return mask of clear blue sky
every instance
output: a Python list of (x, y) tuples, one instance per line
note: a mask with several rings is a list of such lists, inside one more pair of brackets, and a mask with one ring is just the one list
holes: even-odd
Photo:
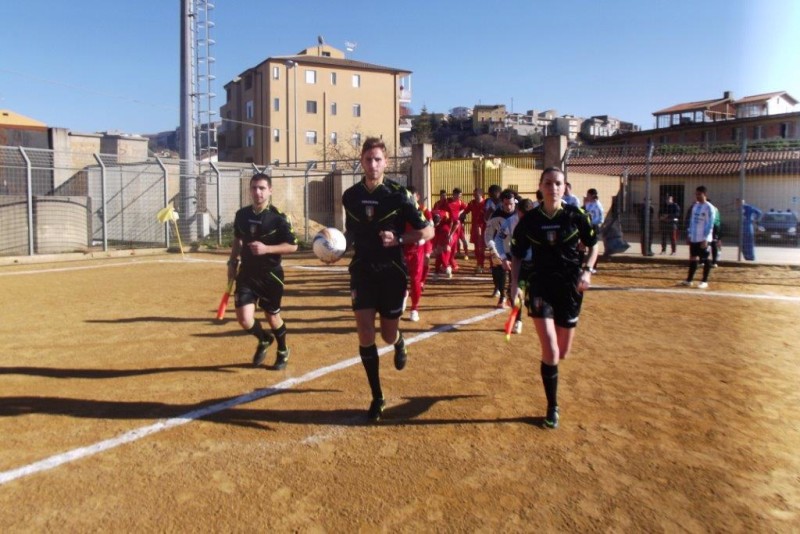
[[(217, 108), (224, 103), (224, 83), (270, 56), (289, 55), (315, 44), (319, 34), (331, 45), (344, 50), (345, 41), (357, 42), (354, 59), (412, 71), (413, 111), (445, 112), (456, 106), (503, 104), (515, 111), (555, 109), (559, 113), (583, 116), (606, 114), (650, 128), (654, 126), (652, 112), (678, 103), (715, 98), (730, 90), (735, 97), (784, 90), (800, 100), (800, 3), (796, 0), (527, 0), (488, 2), (472, 0), (407, 0), (402, 2), (346, 1), (217, 0), (214, 12)], [(118, 130), (129, 133), (151, 133), (179, 126), (179, 0), (1, 0), (0, 106), (55, 126), (79, 132)]]

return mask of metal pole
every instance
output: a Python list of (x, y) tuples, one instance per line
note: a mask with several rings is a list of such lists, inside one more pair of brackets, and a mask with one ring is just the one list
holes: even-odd
[(310, 170), (316, 166), (316, 161), (308, 161), (306, 167), (304, 182), (304, 208), (305, 230), (304, 242), (309, 243), (309, 217), (310, 213), (309, 204), (309, 174)]
[[(168, 172), (166, 167), (160, 158), (156, 156), (156, 161), (162, 170), (163, 174), (163, 181), (164, 185), (163, 192), (164, 208), (169, 204), (168, 179)], [(169, 249), (170, 244), (169, 231), (169, 226), (168, 224), (164, 226), (165, 238), (165, 248)]]
[(23, 147), (19, 147), (19, 150), (26, 163), (26, 196), (27, 210), (28, 232), (28, 252), (30, 256), (34, 256), (34, 232), (33, 209), (32, 178), (32, 167), (31, 162), (26, 153)]
[(646, 173), (643, 221), (644, 221), (643, 236), (643, 254), (648, 255), (651, 253), (651, 247), (650, 222), (651, 218), (650, 214), (651, 198), (651, 166), (654, 149), (654, 145), (651, 141), (648, 145), (648, 149), (646, 163)]
[(108, 252), (108, 238), (107, 221), (106, 174), (106, 168), (102, 160), (96, 152), (92, 155), (98, 163), (101, 169), (101, 202), (103, 246), (103, 251)]
[(197, 237), (197, 179), (195, 174), (194, 121), (194, 100), (195, 96), (192, 92), (193, 69), (192, 54), (192, 18), (194, 17), (192, 0), (181, 0), (180, 5), (181, 12), (180, 49), (180, 157), (181, 162), (180, 183), (180, 204), (178, 210), (186, 238), (190, 242), (196, 241)]
[(295, 61), (294, 68), (294, 89), (293, 93), (294, 105), (294, 153), (295, 167), (298, 163), (298, 119), (297, 96), (297, 73), (298, 67)]
[(222, 230), (221, 207), (221, 174), (218, 168), (214, 162), (209, 161), (209, 163), (215, 173), (217, 178), (216, 198), (217, 210), (216, 208), (217, 230), (217, 237), (218, 245), (222, 245)]
[[(747, 151), (747, 139), (743, 134), (742, 138), (742, 142), (740, 160), (739, 198), (742, 205), (745, 203), (745, 176), (746, 174), (745, 167)], [(738, 246), (737, 261), (742, 261), (743, 235), (743, 210), (741, 206), (738, 209)], [(756, 239), (754, 235), (752, 239)]]

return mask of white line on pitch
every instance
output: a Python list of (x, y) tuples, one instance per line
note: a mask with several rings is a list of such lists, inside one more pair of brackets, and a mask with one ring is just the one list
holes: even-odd
[(672, 289), (668, 288), (647, 288), (643, 287), (637, 288), (633, 287), (599, 286), (593, 286), (595, 289), (602, 290), (626, 292), (636, 292), (659, 293), (704, 296), (726, 297), (759, 300), (772, 300), (792, 302), (800, 302), (800, 297), (762, 294), (738, 293), (711, 291), (700, 289), (682, 288), (684, 289), (676, 288)]
[[(317, 369), (299, 377), (286, 380), (267, 388), (263, 388), (229, 400), (189, 412), (185, 414), (126, 432), (118, 436), (83, 447), (78, 448), (17, 468), (0, 473), (0, 485), (96, 454), (193, 421), (240, 405), (249, 403), (281, 392), (331, 373), (344, 369), (360, 362), (360, 357), (356, 356), (328, 366)], [(444, 325), (431, 330), (406, 339), (406, 344), (412, 344), (461, 327), (487, 319), (504, 312), (506, 310), (496, 309), (489, 312), (448, 325)], [(379, 350), (379, 356), (388, 353), (393, 347), (388, 345)]]

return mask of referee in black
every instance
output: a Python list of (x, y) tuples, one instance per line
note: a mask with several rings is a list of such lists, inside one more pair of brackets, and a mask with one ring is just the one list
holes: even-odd
[[(524, 215), (515, 228), (512, 239), (512, 291), (517, 291), (520, 267), (529, 249), (533, 249), (532, 264), (527, 282), (526, 305), (533, 320), (541, 346), (541, 375), (547, 400), (547, 409), (544, 425), (548, 428), (557, 428), (559, 423), (559, 410), (557, 398), (558, 365), (569, 353), (578, 321), (584, 292), (590, 286), (591, 268), (597, 257), (597, 237), (589, 215), (583, 209), (561, 202), (565, 189), (565, 175), (559, 168), (551, 167), (544, 170), (541, 176), (539, 186), (544, 198), (538, 207)], [(579, 251), (581, 242), (585, 248), (583, 256)]]
[(403, 369), (406, 363), (407, 353), (403, 337), (398, 328), (399, 319), (402, 314), (408, 279), (407, 269), (401, 244), (432, 239), (434, 232), (433, 228), (418, 210), (412, 197), (404, 187), (384, 177), (387, 162), (385, 144), (379, 138), (367, 138), (363, 144), (360, 161), (365, 174), (361, 181), (346, 190), (342, 198), (346, 216), (346, 234), (348, 245), (352, 245), (355, 253), (349, 266), (351, 296), (359, 340), (359, 353), (365, 369), (372, 395), (367, 417), (374, 422), (379, 420), (385, 405), (380, 382), (378, 350), (376, 344), (375, 316), (380, 315), (380, 333), (384, 342), (393, 344), (395, 350), (394, 363), (397, 370)]
[[(234, 238), (228, 265), (228, 279), (236, 278), (235, 303), (237, 320), (243, 329), (257, 338), (258, 343), (252, 362), (254, 366), (260, 366), (265, 360), (268, 347), (277, 339), (277, 354), (273, 369), (280, 370), (286, 367), (289, 356), (289, 350), (286, 344), (286, 327), (280, 315), (284, 284), (284, 274), (281, 264), (281, 255), (296, 252), (298, 245), (292, 227), (286, 216), (271, 203), (272, 187), (271, 176), (257, 172), (250, 180), (250, 193), (253, 204), (237, 211), (234, 220)], [(255, 316), (256, 304), (264, 311), (272, 333), (265, 331)], [(241, 256), (241, 268), (237, 270), (239, 262)]]

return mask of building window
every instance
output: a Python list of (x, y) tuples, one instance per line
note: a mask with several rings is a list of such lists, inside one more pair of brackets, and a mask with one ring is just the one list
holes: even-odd
[(753, 127), (753, 132), (752, 139), (757, 140), (761, 139), (762, 137), (762, 125), (758, 125)]
[(732, 140), (737, 142), (741, 141), (742, 135), (742, 129), (737, 127), (732, 129)]
[(276, 96), (273, 100), (273, 110), (277, 112), (278, 111), (280, 111), (280, 99), (277, 97)]
[(361, 105), (359, 104), (353, 104), (353, 116), (356, 117), (360, 117), (361, 115)]
[(252, 88), (252, 75), (247, 75), (246, 77), (245, 75), (244, 86), (244, 90), (248, 90)]
[(246, 102), (246, 118), (248, 119), (252, 119), (254, 115), (254, 104), (252, 100), (250, 100)]
[(251, 128), (246, 131), (246, 135), (245, 144), (246, 147), (253, 147), (254, 145), (254, 129)]
[(280, 130), (278, 129), (273, 129), (273, 141), (276, 142), (280, 142)]
[(336, 72), (332, 72), (330, 75), (331, 86), (332, 85), (334, 85), (335, 86), (337, 82), (337, 74)]
[(306, 70), (305, 73), (305, 80), (307, 84), (316, 84), (316, 71), (314, 70)]
[(351, 138), (351, 142), (354, 147), (359, 148), (361, 144), (361, 134), (357, 133), (353, 133)]
[(279, 67), (275, 66), (273, 66), (272, 69), (272, 79), (275, 80), (279, 80), (280, 78), (280, 71)]
[(789, 123), (781, 123), (780, 126), (780, 137), (784, 139), (790, 138), (791, 136), (791, 124)]
[(338, 137), (336, 132), (332, 132), (330, 135), (330, 144), (334, 146), (336, 146), (337, 145)]
[(337, 106), (336, 102), (332, 102), (330, 108), (330, 114), (333, 116), (337, 115)]
[(361, 76), (355, 73), (352, 77), (352, 83), (353, 87), (357, 88), (361, 86)]
[(316, 114), (317, 112), (317, 102), (313, 100), (310, 100), (306, 101), (306, 112), (310, 114)]
[(306, 131), (305, 135), (306, 143), (306, 144), (313, 145), (317, 144), (317, 132), (315, 131)]

